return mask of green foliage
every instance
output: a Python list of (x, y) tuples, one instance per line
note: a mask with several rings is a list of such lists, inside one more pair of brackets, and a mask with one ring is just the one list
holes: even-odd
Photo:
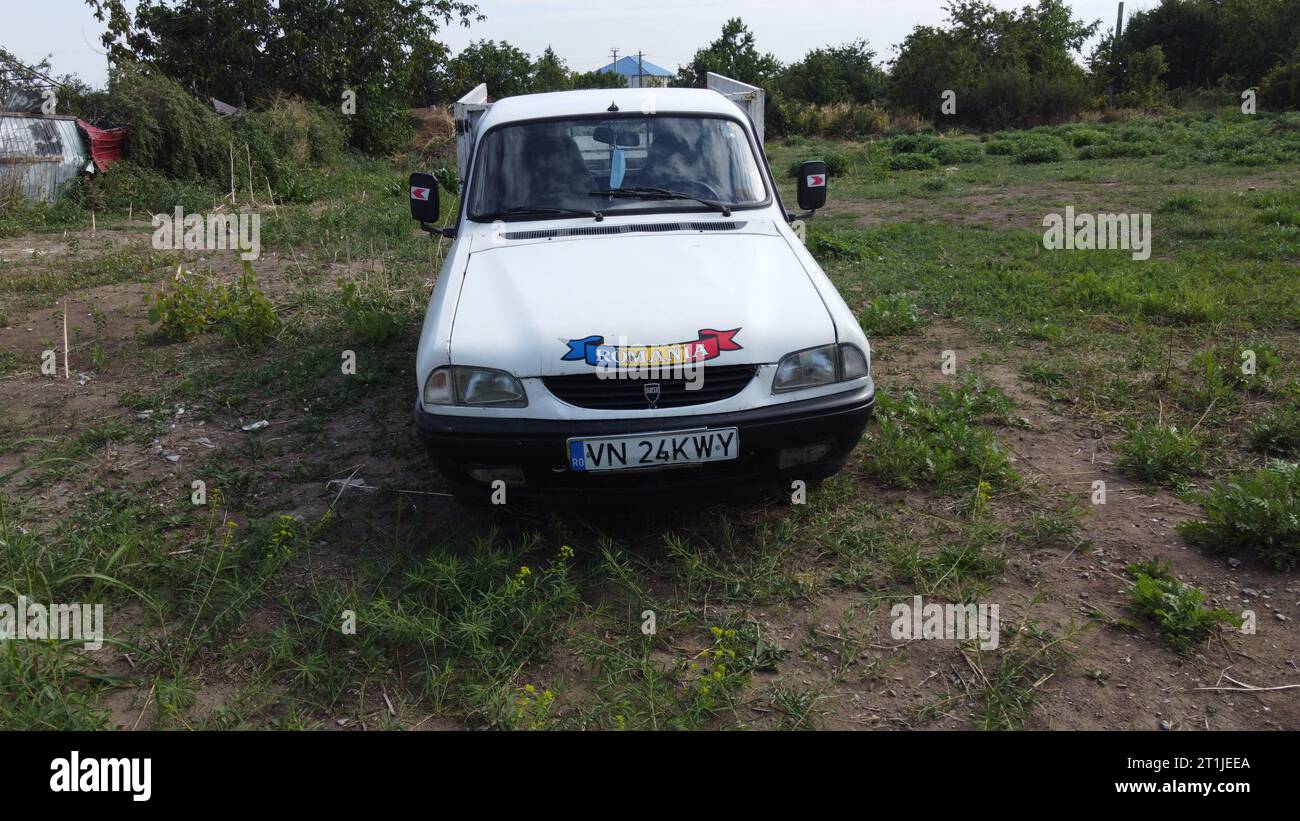
[(1176, 213), (1191, 214), (1198, 213), (1201, 209), (1201, 201), (1195, 194), (1188, 192), (1183, 192), (1163, 198), (1157, 203), (1156, 210), (1163, 213)]
[(1062, 139), (1046, 134), (1030, 133), (1023, 136), (1018, 142), (1013, 155), (1016, 162), (1023, 164), (1035, 164), (1061, 161), (1067, 156), (1068, 148)]
[(1200, 396), (1204, 402), (1215, 398), (1225, 398), (1235, 391), (1266, 393), (1272, 391), (1282, 375), (1282, 365), (1279, 351), (1273, 345), (1260, 341), (1249, 341), (1233, 345), (1221, 346), (1201, 352), (1194, 356), (1191, 363), (1194, 372), (1200, 379)]
[(188, 273), (173, 280), (169, 289), (156, 293), (149, 311), (149, 322), (159, 325), (158, 332), (166, 338), (179, 341), (190, 339), (206, 331), (215, 330), (244, 346), (257, 346), (267, 341), (279, 327), (279, 321), (272, 305), (263, 293), (255, 287), (251, 265), (245, 262), (245, 271), (234, 284), (228, 285), (217, 282), (208, 277), (197, 277)]
[[(317, 2), (277, 3), (266, 0), (182, 0), (176, 3), (142, 1), (131, 16), (119, 0), (91, 0), (92, 5), (108, 7), (109, 26), (103, 40), (117, 66), (136, 61), (194, 91), (202, 100), (210, 96), (244, 107), (286, 91), (337, 111), (345, 90), (355, 92), (356, 111), (348, 120), (350, 145), (374, 155), (404, 144), (409, 134), (405, 108), (429, 102), (431, 68), (445, 61), (446, 48), (432, 38), (443, 26), (476, 18), (477, 8), (459, 0), (374, 0), (346, 4)], [(224, 35), (214, 43), (215, 21)]]
[[(1086, 77), (1072, 57), (1098, 26), (1073, 20), (1068, 6), (1060, 0), (1046, 0), (1018, 11), (999, 11), (989, 4), (972, 0), (957, 0), (948, 6), (948, 27), (916, 26), (900, 46), (890, 77), (890, 98), (893, 104), (933, 119), (938, 124), (960, 124), (995, 128), (1065, 119), (1086, 107), (1090, 101)], [(955, 111), (944, 113), (945, 91), (955, 92)]]
[(1204, 454), (1201, 438), (1191, 431), (1184, 431), (1173, 425), (1152, 422), (1133, 426), (1116, 446), (1119, 453), (1117, 465), (1127, 475), (1137, 479), (1175, 488), (1184, 486), (1188, 477), (1200, 473), (1204, 467)]
[(1206, 519), (1182, 523), (1179, 528), (1187, 541), (1218, 553), (1248, 552), (1280, 570), (1293, 570), (1300, 561), (1300, 464), (1276, 462), (1263, 468), (1217, 484), (1201, 498)]
[(1150, 66), (1142, 66), (1139, 56), (1159, 47), (1166, 64), (1165, 81), (1171, 87), (1208, 87), (1225, 84), (1236, 92), (1259, 82), (1284, 56), (1292, 53), (1300, 39), (1300, 19), (1291, 0), (1164, 0), (1159, 5), (1133, 13), (1126, 26), (1118, 49), (1105, 37), (1094, 54), (1094, 68), (1107, 68), (1100, 73), (1105, 84), (1114, 80), (1122, 92), (1151, 75)]
[(1258, 452), (1280, 455), (1300, 455), (1300, 404), (1294, 403), (1270, 409), (1265, 415), (1251, 423), (1246, 429), (1246, 441), (1251, 449)]
[[(485, 39), (471, 43), (447, 63), (444, 79), (438, 97), (448, 103), (462, 96), (480, 83), (486, 82), (491, 93), (496, 99), (527, 93), (532, 90), (534, 65), (528, 54), (505, 41), (494, 41)], [(555, 82), (550, 70), (563, 71), (563, 65), (542, 66), (546, 75), (538, 81), (542, 83)]]
[(1262, 78), (1259, 90), (1259, 105), (1266, 110), (1288, 110), (1292, 111), (1300, 109), (1300, 48), (1289, 61), (1279, 63)]
[(859, 322), (866, 333), (871, 337), (907, 334), (915, 331), (921, 323), (920, 315), (916, 306), (903, 294), (894, 294), (874, 300), (858, 315)]
[(808, 251), (820, 262), (824, 263), (835, 260), (859, 260), (871, 253), (871, 247), (860, 237), (847, 232), (828, 232), (818, 230), (808, 233), (806, 244)]
[(1197, 588), (1182, 583), (1173, 576), (1171, 566), (1156, 559), (1146, 562), (1130, 564), (1126, 570), (1136, 579), (1130, 591), (1131, 604), (1138, 613), (1154, 622), (1169, 645), (1181, 653), (1189, 653), (1213, 635), (1221, 626), (1240, 627), (1242, 622), (1240, 617), (1222, 608), (1208, 609), (1202, 606), (1206, 596)]
[(947, 139), (928, 134), (911, 134), (895, 136), (889, 140), (889, 148), (895, 155), (908, 158), (895, 164), (892, 159), (888, 162), (894, 170), (916, 167), (913, 157), (917, 155), (930, 155), (938, 165), (964, 164), (981, 161), (985, 155), (980, 143), (971, 140)]
[[(130, 203), (156, 211), (170, 211), (178, 204), (196, 203), (199, 186), (223, 192), (230, 189), (232, 164), (239, 190), (251, 183), (256, 190), (278, 185), (289, 168), (299, 169), (308, 163), (334, 163), (342, 157), (344, 132), (338, 117), (326, 108), (282, 95), (275, 95), (262, 110), (226, 118), (221, 117), (176, 82), (136, 63), (114, 67), (98, 118), (103, 123), (127, 127), (130, 133), (126, 151), (131, 166), (114, 165), (88, 187), (87, 203), (99, 207), (112, 206), (124, 209)], [(206, 210), (215, 198), (209, 192), (206, 203), (192, 210)]]
[(572, 88), (572, 77), (564, 60), (548, 45), (541, 56), (534, 62), (530, 69), (530, 90), (534, 93), (541, 93), (568, 90)]
[(898, 400), (881, 390), (877, 395), (878, 428), (864, 439), (866, 455), (863, 468), (866, 475), (886, 485), (901, 487), (930, 486), (949, 491), (970, 490), (985, 482), (992, 488), (1014, 486), (1019, 480), (1005, 452), (991, 432), (978, 423), (983, 419), (1007, 420), (1012, 405), (1005, 395), (977, 379), (968, 378), (957, 386), (940, 388), (935, 402), (926, 402), (910, 392)]
[(205, 185), (202, 181), (170, 178), (157, 171), (139, 165), (132, 160), (122, 160), (81, 187), (73, 194), (73, 200), (84, 207), (101, 212), (120, 211), (138, 213), (171, 214), (176, 207), (181, 207), (185, 213), (202, 213), (212, 208), (214, 202), (220, 195), (214, 185)]
[(690, 63), (680, 68), (675, 81), (678, 86), (701, 88), (706, 87), (707, 73), (712, 72), (746, 83), (762, 87), (769, 86), (780, 70), (780, 62), (772, 54), (758, 52), (753, 34), (739, 17), (729, 19), (723, 26), (720, 36), (704, 48), (697, 50)]
[(939, 162), (933, 155), (918, 153), (903, 153), (892, 155), (886, 159), (885, 164), (891, 170), (899, 171), (908, 170), (931, 170), (939, 167)]
[(343, 317), (352, 335), (361, 342), (374, 345), (384, 344), (398, 337), (406, 326), (408, 318), (397, 301), (385, 290), (372, 286), (362, 287), (355, 283), (339, 279), (340, 299)]
[(843, 103), (869, 103), (875, 100), (883, 100), (887, 87), (887, 74), (875, 63), (876, 55), (868, 46), (867, 40), (859, 39), (842, 45), (810, 50), (801, 61), (787, 65), (781, 73), (777, 86), (784, 95), (799, 101), (816, 105)]

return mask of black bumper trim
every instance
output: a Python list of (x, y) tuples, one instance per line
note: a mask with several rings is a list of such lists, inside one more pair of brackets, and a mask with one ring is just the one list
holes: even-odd
[[(580, 491), (659, 485), (679, 488), (685, 485), (723, 483), (782, 476), (777, 459), (779, 450), (829, 442), (834, 447), (822, 461), (784, 471), (802, 478), (821, 478), (836, 472), (861, 436), (874, 409), (875, 391), (873, 382), (858, 389), (805, 400), (715, 414), (588, 420), (548, 420), (427, 414), (416, 400), (415, 416), (417, 430), (440, 471), (455, 483), (481, 487), (467, 472), (474, 467), (522, 466), (530, 490)], [(679, 468), (593, 474), (568, 471), (566, 442), (570, 437), (616, 435), (717, 427), (738, 427), (741, 451), (738, 459)]]

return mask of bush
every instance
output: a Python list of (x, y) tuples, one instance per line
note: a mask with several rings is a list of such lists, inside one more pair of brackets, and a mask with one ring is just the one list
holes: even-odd
[[(827, 173), (832, 176), (842, 176), (848, 173), (850, 165), (848, 157), (843, 153), (832, 151), (812, 159), (819, 159), (827, 164)], [(789, 176), (797, 179), (802, 164), (807, 160), (801, 159), (793, 161), (789, 167)]]
[(130, 160), (123, 160), (85, 182), (73, 195), (74, 199), (86, 207), (102, 212), (113, 210), (170, 214), (178, 205), (187, 213), (208, 211), (221, 195), (215, 187), (208, 187), (199, 181), (171, 179), (156, 171), (141, 166)]
[[(203, 183), (225, 190), (229, 190), (232, 159), (238, 188), (247, 185), (250, 173), (255, 191), (279, 185), (284, 170), (311, 162), (328, 163), (342, 158), (345, 128), (328, 108), (283, 95), (272, 98), (264, 109), (245, 112), (239, 116), (221, 117), (176, 82), (136, 64), (125, 64), (112, 71), (107, 92), (95, 115), (96, 124), (128, 128), (127, 157), (135, 166), (162, 178)], [(154, 210), (171, 210), (178, 202), (174, 200)], [(148, 182), (152, 191), (159, 192), (162, 187), (154, 180)], [(109, 204), (126, 205), (110, 199)]]
[(257, 346), (268, 340), (280, 326), (272, 304), (261, 291), (255, 287), (251, 265), (245, 261), (245, 272), (233, 286), (217, 283), (206, 277), (182, 276), (173, 281), (170, 289), (156, 294), (148, 313), (149, 322), (159, 325), (159, 333), (166, 338), (179, 341), (188, 340), (205, 331), (214, 330), (242, 345)]
[(1159, 144), (1153, 141), (1129, 142), (1112, 140), (1084, 146), (1077, 152), (1077, 158), (1081, 160), (1109, 159), (1120, 158), (1140, 158), (1162, 153)]
[(387, 343), (400, 336), (407, 323), (407, 318), (400, 306), (389, 294), (373, 286), (363, 290), (355, 283), (339, 279), (340, 297), (343, 317), (353, 337), (364, 343), (375, 345)]
[(1202, 606), (1206, 596), (1201, 591), (1174, 578), (1171, 566), (1156, 559), (1148, 562), (1130, 564), (1127, 569), (1136, 581), (1130, 591), (1131, 603), (1136, 611), (1156, 624), (1166, 642), (1178, 652), (1188, 653), (1215, 633), (1222, 624), (1240, 628), (1241, 618), (1223, 608), (1209, 609)]
[(1157, 203), (1156, 211), (1164, 213), (1198, 213), (1201, 209), (1201, 204), (1199, 199), (1196, 195), (1189, 192), (1185, 192), (1165, 197)]
[(1280, 355), (1274, 346), (1260, 341), (1250, 341), (1234, 345), (1222, 346), (1202, 352), (1193, 357), (1192, 364), (1201, 381), (1201, 388), (1204, 398), (1224, 397), (1233, 391), (1267, 393), (1272, 391), (1283, 374)]
[(872, 249), (858, 236), (850, 233), (836, 234), (818, 232), (807, 235), (806, 246), (809, 252), (819, 261), (838, 260), (857, 260), (863, 258)]
[(1247, 427), (1246, 438), (1249, 447), (1254, 451), (1282, 455), (1293, 455), (1300, 454), (1300, 403), (1275, 408)]
[(883, 297), (872, 302), (859, 314), (858, 319), (863, 329), (869, 336), (887, 336), (911, 333), (920, 325), (921, 321), (916, 307), (902, 293)]
[(1108, 136), (1103, 132), (1095, 129), (1083, 128), (1075, 128), (1067, 131), (1065, 137), (1068, 143), (1073, 147), (1077, 148), (1091, 145), (1105, 141)]
[(1067, 154), (1067, 147), (1064, 141), (1057, 137), (1044, 134), (1029, 133), (1021, 137), (1015, 149), (1014, 156), (1016, 162), (1023, 164), (1031, 164), (1063, 161)]
[(1281, 62), (1267, 73), (1259, 85), (1259, 103), (1261, 107), (1271, 111), (1292, 110), (1300, 109), (1300, 59), (1293, 59), (1286, 62)]
[(933, 155), (921, 153), (904, 153), (891, 156), (886, 160), (886, 166), (891, 170), (897, 171), (910, 170), (931, 170), (939, 167), (939, 162)]
[(988, 142), (985, 146), (985, 153), (991, 156), (1012, 156), (1017, 149), (1018, 141), (1010, 139), (995, 139)]
[(1117, 446), (1119, 453), (1118, 466), (1125, 474), (1137, 479), (1175, 488), (1183, 486), (1189, 476), (1200, 472), (1205, 466), (1201, 440), (1193, 432), (1180, 430), (1177, 426), (1154, 423), (1134, 426)]
[(930, 152), (942, 166), (974, 163), (984, 159), (984, 153), (979, 143), (968, 140), (943, 140)]
[(942, 387), (936, 402), (928, 403), (909, 393), (896, 400), (881, 390), (877, 400), (878, 429), (864, 440), (866, 455), (863, 473), (886, 485), (900, 487), (931, 486), (954, 491), (970, 491), (986, 483), (990, 487), (1010, 487), (1020, 481), (1005, 452), (990, 431), (978, 425), (979, 420), (992, 416), (1004, 421), (1010, 412), (1011, 403), (1004, 395), (976, 379), (968, 379), (956, 388)]
[(125, 63), (110, 74), (105, 110), (100, 118), (109, 124), (129, 128), (127, 155), (136, 165), (174, 179), (206, 178), (216, 180), (229, 177), (229, 152), (233, 137), (229, 124), (177, 83), (138, 65)]
[(947, 165), (976, 162), (983, 159), (984, 153), (979, 143), (969, 140), (946, 139), (927, 134), (898, 135), (887, 142), (893, 155), (903, 156), (923, 154), (933, 157), (938, 164)]
[(1300, 561), (1300, 464), (1276, 462), (1266, 467), (1217, 485), (1201, 498), (1206, 520), (1181, 523), (1179, 529), (1186, 541), (1218, 553), (1249, 552), (1279, 570), (1293, 570)]

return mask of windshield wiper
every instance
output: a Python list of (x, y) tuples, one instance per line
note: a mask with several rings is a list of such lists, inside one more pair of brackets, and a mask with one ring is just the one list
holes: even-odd
[(590, 192), (589, 196), (620, 197), (646, 199), (680, 199), (693, 200), (720, 211), (724, 217), (731, 217), (731, 209), (726, 203), (681, 192), (661, 188), (636, 186), (601, 189)]
[(551, 214), (556, 215), (564, 215), (587, 216), (592, 217), (598, 222), (603, 220), (604, 216), (601, 211), (593, 209), (578, 209), (558, 207), (513, 207), (499, 211), (475, 216), (477, 222), (486, 219), (495, 219), (508, 216), (538, 216)]

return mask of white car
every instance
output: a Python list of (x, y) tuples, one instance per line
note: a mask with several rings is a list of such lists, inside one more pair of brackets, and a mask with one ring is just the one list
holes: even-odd
[[(868, 423), (875, 397), (868, 340), (845, 302), (794, 232), (750, 116), (713, 89), (655, 89), (649, 114), (646, 91), (629, 89), (562, 92), (506, 98), (486, 107), (473, 125), (458, 119), (468, 153), (454, 228), (438, 228), (438, 186), (430, 174), (411, 175), (411, 212), (426, 230), (454, 238), (429, 303), (418, 348), (416, 426), (434, 461), (459, 496), (486, 500), (499, 481), (512, 492), (556, 494), (660, 488), (685, 497), (754, 484), (751, 480), (818, 480), (838, 471)], [(826, 165), (810, 161), (799, 168), (799, 206), (813, 211), (825, 202)]]

